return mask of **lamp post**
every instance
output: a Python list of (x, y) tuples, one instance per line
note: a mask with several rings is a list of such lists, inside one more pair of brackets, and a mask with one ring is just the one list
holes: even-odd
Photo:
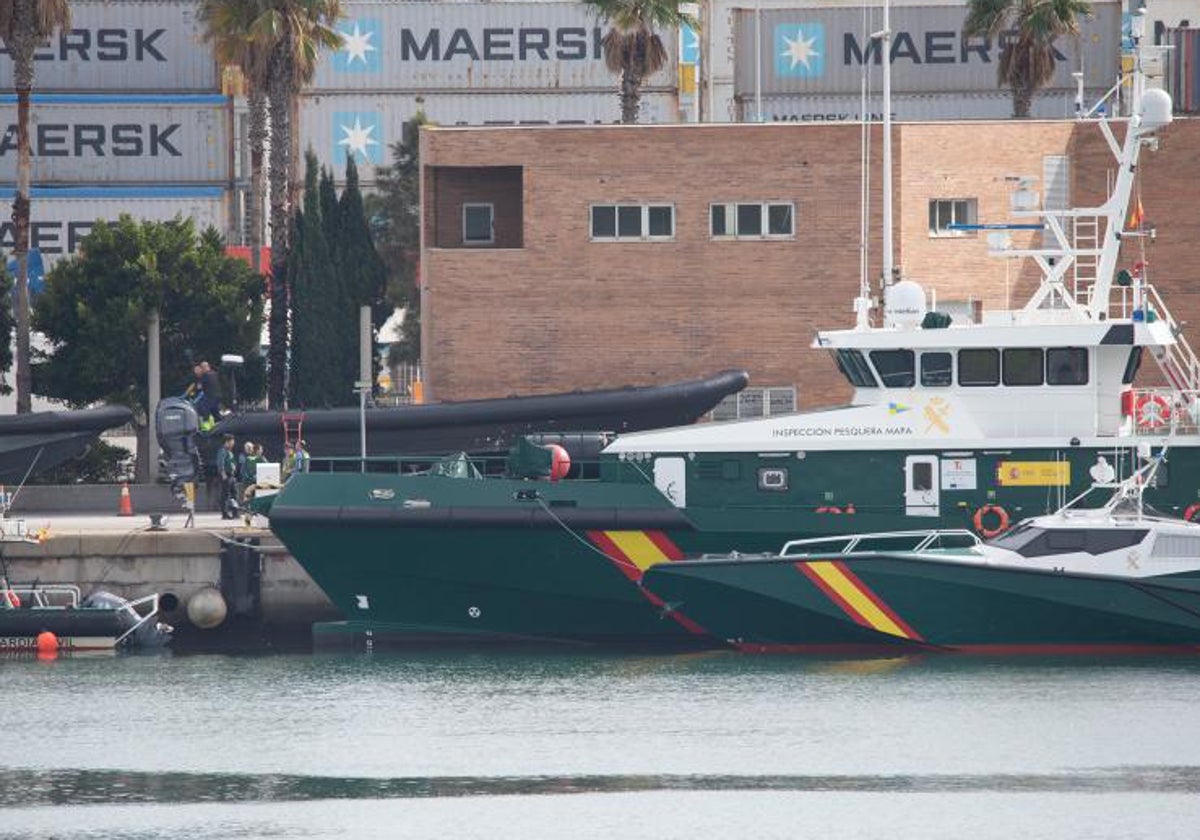
[(372, 391), (372, 383), (369, 381), (361, 380), (355, 382), (355, 391), (359, 394), (360, 400), (360, 471), (365, 473), (366, 460), (367, 454), (366, 431), (365, 414), (367, 395)]

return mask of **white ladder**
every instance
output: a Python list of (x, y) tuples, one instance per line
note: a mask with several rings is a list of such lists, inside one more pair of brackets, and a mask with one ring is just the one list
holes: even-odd
[(1074, 252), (1073, 272), (1075, 300), (1085, 305), (1090, 305), (1092, 289), (1098, 276), (1100, 235), (1100, 217), (1095, 215), (1073, 216), (1072, 223), (1072, 244)]

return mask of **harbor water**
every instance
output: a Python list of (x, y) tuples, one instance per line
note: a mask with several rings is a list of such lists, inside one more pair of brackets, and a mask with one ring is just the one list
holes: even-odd
[(455, 652), (422, 654), (223, 656), (158, 655), (0, 660), (5, 738), (0, 753), (0, 838), (313, 838), (338, 837), (573, 838), (1001, 838), (1192, 838), (1200, 821), (1200, 659), (986, 659), (962, 657), (841, 661), (719, 653), (666, 656)]

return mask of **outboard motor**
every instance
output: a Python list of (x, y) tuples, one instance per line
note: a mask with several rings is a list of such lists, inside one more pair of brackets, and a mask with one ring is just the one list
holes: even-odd
[(193, 405), (184, 398), (173, 397), (160, 400), (155, 419), (158, 440), (161, 450), (160, 463), (176, 489), (183, 483), (197, 481), (199, 472), (199, 454), (196, 439), (199, 428), (199, 419)]

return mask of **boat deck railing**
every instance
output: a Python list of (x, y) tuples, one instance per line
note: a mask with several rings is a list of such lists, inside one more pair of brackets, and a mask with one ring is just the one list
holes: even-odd
[(9, 602), (1, 596), (9, 591), (18, 597), (22, 606), (45, 608), (77, 608), (82, 599), (81, 591), (78, 586), (70, 584), (47, 584), (13, 585), (0, 586), (0, 609)]
[(894, 552), (919, 552), (928, 550), (969, 548), (982, 544), (982, 540), (973, 532), (965, 529), (933, 529), (929, 530), (882, 532), (818, 537), (788, 541), (779, 552), (779, 557), (802, 557), (831, 554), (845, 555), (885, 551)]
[[(467, 475), (456, 476), (466, 478), (513, 477), (510, 468), (510, 457), (506, 454), (484, 455), (469, 455), (461, 462), (448, 461), (445, 453), (434, 455), (393, 454), (384, 456), (342, 456), (312, 457), (307, 471), (311, 473), (366, 473), (398, 475), (431, 473), (440, 465), (449, 463), (451, 468), (442, 474), (453, 475), (453, 469), (459, 462), (468, 465)], [(594, 479), (599, 477), (601, 461), (597, 458), (572, 458), (568, 480)], [(634, 468), (621, 461), (620, 468), (633, 474)]]
[(1200, 434), (1200, 391), (1174, 388), (1147, 388), (1133, 390), (1133, 408), (1135, 433), (1140, 436), (1163, 437)]

